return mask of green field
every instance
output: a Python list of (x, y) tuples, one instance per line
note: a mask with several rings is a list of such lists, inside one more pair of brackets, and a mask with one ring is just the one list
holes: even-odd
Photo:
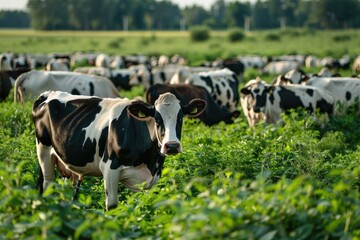
[(313, 54), (317, 56), (322, 57), (329, 55), (335, 57), (340, 57), (345, 54), (355, 55), (360, 53), (360, 47), (359, 42), (360, 34), (360, 30), (326, 31), (320, 31), (301, 29), (290, 29), (286, 30), (258, 31), (246, 33), (246, 37), (243, 41), (232, 43), (228, 40), (229, 31), (211, 32), (209, 41), (203, 42), (192, 42), (188, 32), (112, 32), (41, 32), (30, 30), (26, 31), (10, 30), (0, 30), (0, 51), (12, 51), (22, 53), (50, 53), (54, 52), (71, 53), (78, 51), (91, 51), (122, 55), (129, 54), (140, 54), (155, 55), (164, 54), (171, 55), (177, 53), (184, 55), (189, 61), (189, 64), (196, 64), (205, 59), (212, 60), (218, 57), (232, 57), (247, 54), (258, 54), (268, 56), (284, 54)]
[[(182, 134), (183, 153), (166, 158), (162, 179), (152, 189), (137, 193), (132, 193), (119, 184), (119, 207), (106, 213), (102, 178), (85, 178), (77, 201), (72, 201), (73, 189), (70, 181), (57, 180), (41, 198), (35, 188), (39, 169), (36, 154), (34, 127), (31, 120), (31, 102), (24, 104), (14, 103), (11, 97), (0, 104), (0, 239), (205, 239), (259, 239), (263, 240), (292, 239), (360, 239), (360, 118), (351, 109), (346, 115), (331, 117), (328, 122), (320, 114), (308, 115), (304, 113), (294, 113), (284, 117), (285, 124), (281, 126), (260, 124), (254, 129), (249, 128), (243, 115), (232, 124), (226, 125), (222, 123), (209, 127), (196, 120), (185, 119)], [(170, 32), (123, 33), (117, 32), (57, 32), (7, 31), (0, 31), (0, 48), (15, 52), (66, 52), (91, 50), (115, 54), (142, 53), (146, 54), (155, 53), (160, 54), (183, 53), (195, 63), (218, 56), (254, 53), (264, 55), (300, 53), (310, 53), (320, 56), (331, 55), (337, 57), (346, 53), (353, 56), (360, 54), (359, 31), (317, 32), (307, 34), (305, 30), (292, 30), (277, 41), (264, 41), (268, 34), (280, 34), (281, 30), (270, 32), (256, 32), (249, 34), (243, 42), (231, 44), (227, 41), (227, 32), (214, 32), (211, 39), (204, 43), (191, 43), (188, 33)], [(124, 96), (142, 95), (142, 88), (136, 88), (129, 92), (120, 92)], [(119, 48), (109, 48), (109, 41), (120, 40)], [(258, 73), (252, 70), (245, 73), (245, 82)], [(351, 74), (348, 70), (342, 74)]]

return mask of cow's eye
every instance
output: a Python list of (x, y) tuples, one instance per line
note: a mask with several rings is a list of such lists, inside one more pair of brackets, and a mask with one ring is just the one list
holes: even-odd
[(256, 93), (259, 93), (260, 90), (259, 89), (255, 89), (254, 92), (254, 93), (258, 94)]

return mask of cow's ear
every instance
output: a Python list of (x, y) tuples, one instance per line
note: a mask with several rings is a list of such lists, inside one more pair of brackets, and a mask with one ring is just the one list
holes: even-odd
[(129, 105), (127, 109), (128, 115), (133, 117), (139, 120), (143, 121), (155, 116), (155, 108), (152, 106), (145, 103), (141, 101), (136, 101)]
[(196, 117), (203, 113), (203, 112), (206, 108), (207, 104), (206, 101), (205, 101), (201, 99), (192, 99), (186, 106), (182, 106), (183, 113), (188, 116), (191, 117)]

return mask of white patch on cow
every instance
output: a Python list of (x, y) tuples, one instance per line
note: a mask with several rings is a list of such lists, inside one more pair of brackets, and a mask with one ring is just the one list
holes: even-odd
[[(83, 143), (83, 147), (87, 139), (89, 139), (92, 141), (99, 140), (103, 129), (104, 129), (110, 125), (111, 121), (115, 118), (119, 117), (124, 109), (131, 100), (125, 99), (113, 99), (109, 98), (104, 100), (99, 103), (101, 110), (95, 117), (94, 121), (87, 127), (82, 129), (85, 131), (85, 138)], [(96, 159), (99, 154), (99, 143), (97, 142), (95, 154), (94, 158)], [(111, 107), (111, 116), (110, 118), (108, 112)]]

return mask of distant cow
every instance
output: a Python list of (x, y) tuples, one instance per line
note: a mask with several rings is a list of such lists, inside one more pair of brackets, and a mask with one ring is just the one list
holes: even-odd
[(201, 114), (206, 104), (203, 100), (195, 99), (185, 106), (180, 103), (173, 94), (167, 93), (160, 96), (153, 107), (143, 102), (117, 98), (116, 99), (81, 96), (76, 96), (63, 92), (48, 91), (40, 95), (33, 105), (32, 115), (35, 128), (37, 153), (41, 169), (40, 182), (40, 192), (47, 188), (50, 182), (55, 180), (54, 170), (56, 165), (61, 174), (66, 177), (77, 175), (80, 182), (84, 176), (104, 177), (106, 208), (108, 210), (116, 207), (118, 203), (118, 181), (133, 191), (140, 191), (138, 184), (146, 183), (145, 188), (147, 189), (153, 186), (160, 178), (166, 155), (182, 153), (182, 147), (180, 141), (183, 115), (195, 116)]
[(79, 67), (75, 69), (74, 68), (74, 72), (89, 74), (106, 77), (107, 78), (111, 80), (115, 86), (119, 89), (130, 90), (132, 86), (129, 82), (132, 78), (136, 77), (136, 71), (133, 69), (113, 69), (102, 67)]
[(241, 89), (241, 94), (246, 95), (250, 95), (254, 100), (253, 111), (256, 113), (263, 113), (265, 117), (265, 121), (268, 123), (275, 123), (279, 121), (282, 113), (292, 109), (303, 108), (310, 112), (314, 112), (316, 108), (321, 112), (330, 115), (333, 113), (334, 99), (328, 91), (322, 89), (309, 86), (297, 85), (285, 85), (287, 86), (280, 85), (274, 86), (265, 84), (259, 80), (248, 86)]
[(239, 112), (237, 108), (239, 103), (239, 94), (238, 90), (239, 82), (237, 77), (234, 72), (226, 68), (220, 70), (205, 72), (191, 75), (186, 81), (185, 83), (203, 87), (205, 88), (219, 105), (228, 108), (230, 112), (234, 114), (234, 117), (239, 115)]
[(80, 73), (56, 71), (41, 71), (33, 70), (23, 74), (18, 77), (15, 83), (14, 94), (14, 100), (22, 102), (33, 99), (38, 96), (43, 92), (49, 90), (55, 90), (68, 92), (77, 95), (81, 95), (105, 97), (119, 97), (118, 91), (112, 82), (108, 79), (100, 76), (80, 74)]
[(271, 61), (273, 62), (269, 62), (262, 70), (262, 73), (265, 74), (284, 74), (289, 71), (295, 69), (299, 68), (301, 65), (299, 62), (295, 61)]
[(45, 69), (45, 70), (50, 71), (70, 71), (70, 63), (69, 59), (65, 58), (59, 58), (57, 59), (53, 58), (46, 64)]
[[(360, 78), (342, 77), (331, 77), (327, 78), (319, 77), (314, 77), (308, 80), (307, 85), (320, 88), (329, 91), (333, 96), (336, 104), (344, 107), (348, 107), (354, 104), (356, 100), (360, 101)], [(338, 112), (339, 108), (335, 108), (336, 112)]]
[(212, 67), (219, 68), (226, 68), (230, 70), (235, 73), (238, 77), (242, 77), (243, 73), (244, 73), (245, 67), (244, 63), (239, 60), (235, 59), (229, 59), (227, 60), (219, 60), (215, 61), (212, 63)]
[(8, 71), (13, 69), (12, 66), (12, 56), (14, 56), (10, 53), (3, 53), (5, 54), (0, 54), (0, 70), (3, 71)]
[(9, 94), (11, 89), (13, 88), (15, 84), (15, 80), (23, 73), (24, 73), (31, 70), (30, 69), (27, 69), (23, 68), (23, 69), (4, 71), (0, 71), (0, 101), (2, 101), (6, 99)]
[(218, 123), (222, 121), (228, 124), (233, 122), (233, 115), (227, 108), (223, 106), (219, 106), (212, 97), (207, 90), (202, 87), (192, 85), (188, 84), (173, 84), (169, 85), (163, 84), (156, 84), (149, 89), (146, 93), (146, 101), (151, 104), (155, 102), (162, 93), (170, 92), (176, 96), (180, 101), (184, 105), (188, 104), (191, 100), (196, 98), (203, 99), (207, 104), (205, 111), (201, 115), (197, 116), (201, 121), (210, 126)]
[(106, 54), (100, 54), (96, 56), (95, 62), (95, 66), (100, 67), (104, 67), (109, 68), (110, 66), (110, 59), (108, 55)]

